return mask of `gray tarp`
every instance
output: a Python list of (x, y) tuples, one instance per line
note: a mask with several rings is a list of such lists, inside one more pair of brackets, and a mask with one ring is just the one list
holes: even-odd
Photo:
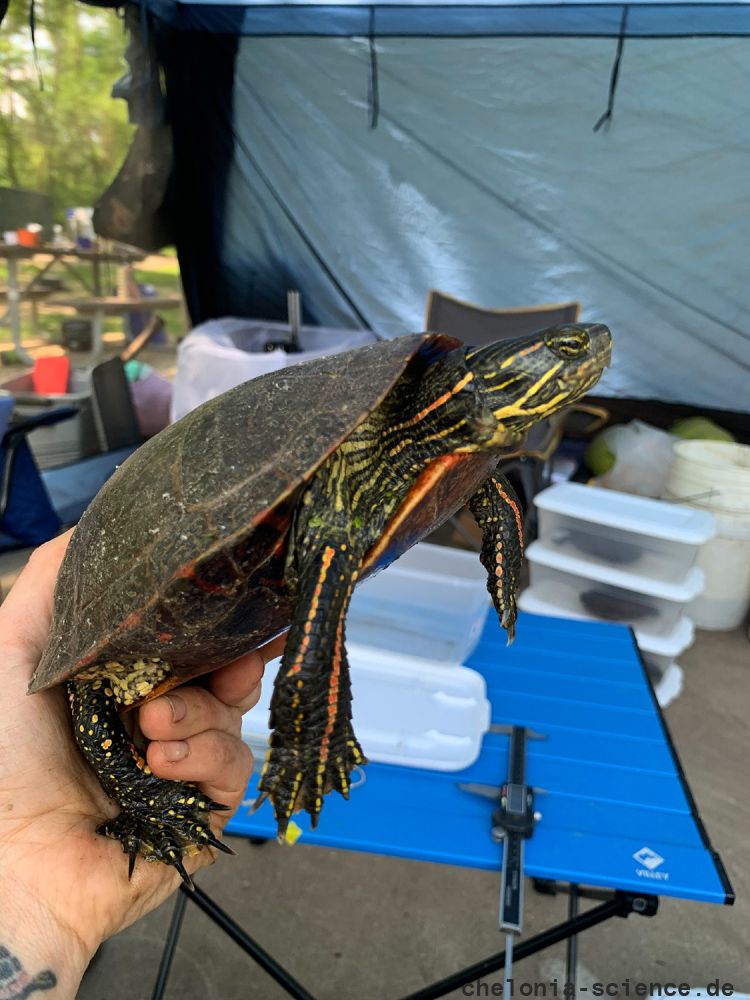
[(738, 409), (750, 409), (750, 46), (746, 39), (627, 39), (611, 128), (591, 130), (604, 109), (616, 41), (590, 38), (377, 39), (378, 128), (369, 129), (370, 50), (367, 39), (251, 38), (240, 39), (234, 94), (235, 157), (230, 174), (223, 259), (229, 281), (252, 282), (270, 297), (280, 275), (292, 275), (321, 324), (355, 326), (358, 318), (386, 337), (422, 328), (427, 291), (433, 287), (487, 306), (516, 306), (578, 298), (584, 319), (607, 321), (616, 337), (616, 363), (602, 381), (600, 392)]

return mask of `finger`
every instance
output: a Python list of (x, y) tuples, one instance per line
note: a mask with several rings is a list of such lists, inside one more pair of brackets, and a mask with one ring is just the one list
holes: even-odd
[(171, 780), (189, 781), (199, 785), (204, 794), (234, 810), (242, 802), (253, 768), (253, 758), (249, 747), (238, 738), (218, 730), (205, 732), (184, 741), (153, 742), (149, 745), (147, 753), (148, 764), (157, 776)]
[(73, 529), (35, 549), (0, 609), (0, 631), (3, 643), (9, 646), (24, 647), (32, 658), (39, 659), (47, 640), (52, 614), (54, 588), (60, 566)]
[(260, 654), (266, 664), (271, 660), (282, 655), (288, 636), (288, 629), (261, 647), (256, 651)]
[(286, 632), (257, 649), (209, 675), (209, 687), (213, 694), (226, 704), (235, 706), (243, 713), (249, 711), (257, 702), (260, 696), (259, 683), (263, 675), (265, 664), (282, 653), (286, 640)]
[(258, 700), (261, 681), (265, 666), (264, 660), (257, 650), (210, 674), (208, 681), (210, 691), (215, 698), (225, 705), (234, 707), (241, 713), (248, 711)]
[(239, 735), (242, 713), (258, 701), (260, 694), (260, 681), (255, 680), (254, 685), (244, 697), (242, 708), (227, 704), (205, 688), (193, 685), (184, 685), (142, 706), (139, 713), (139, 725), (144, 736), (150, 740), (183, 740), (209, 730), (220, 730), (232, 735)]

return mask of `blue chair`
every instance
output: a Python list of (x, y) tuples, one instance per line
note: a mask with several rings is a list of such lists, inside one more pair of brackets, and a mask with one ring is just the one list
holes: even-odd
[(48, 426), (75, 417), (77, 408), (68, 406), (56, 408), (38, 416), (15, 422), (11, 421), (14, 402), (11, 397), (0, 398), (0, 552), (16, 548), (39, 545), (76, 523), (90, 501), (113, 472), (137, 448), (137, 441), (63, 467), (40, 471), (27, 441), (29, 433), (41, 426)]

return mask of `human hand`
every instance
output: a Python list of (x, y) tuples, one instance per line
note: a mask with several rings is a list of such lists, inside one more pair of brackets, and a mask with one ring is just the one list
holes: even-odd
[[(118, 813), (75, 746), (64, 688), (57, 688), (27, 697), (26, 688), (46, 642), (50, 626), (54, 585), (70, 532), (36, 550), (0, 610), (0, 994), (13, 983), (9, 976), (27, 974), (32, 992), (7, 994), (29, 996), (34, 990), (55, 989), (51, 997), (73, 997), (83, 971), (101, 942), (159, 905), (180, 883), (173, 867), (139, 860), (131, 881), (127, 877), (127, 860), (119, 843), (94, 833), (98, 824)], [(257, 702), (265, 662), (280, 653), (283, 637), (207, 676), (207, 687), (184, 686), (141, 707), (138, 726), (150, 742), (146, 756), (153, 773), (163, 778), (196, 782), (204, 794), (228, 806), (230, 811), (211, 814), (216, 833), (221, 830), (242, 801), (252, 769), (252, 755), (240, 738), (241, 715)], [(184, 862), (190, 874), (212, 862), (214, 851), (208, 847)]]

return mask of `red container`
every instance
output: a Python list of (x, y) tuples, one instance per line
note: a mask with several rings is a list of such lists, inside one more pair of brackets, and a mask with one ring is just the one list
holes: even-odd
[(43, 356), (36, 359), (32, 375), (32, 380), (34, 391), (41, 394), (62, 394), (67, 393), (70, 370), (70, 362), (68, 356), (57, 355), (53, 356)]
[(39, 232), (33, 232), (24, 228), (17, 229), (18, 242), (20, 245), (28, 247), (37, 247), (40, 243)]

